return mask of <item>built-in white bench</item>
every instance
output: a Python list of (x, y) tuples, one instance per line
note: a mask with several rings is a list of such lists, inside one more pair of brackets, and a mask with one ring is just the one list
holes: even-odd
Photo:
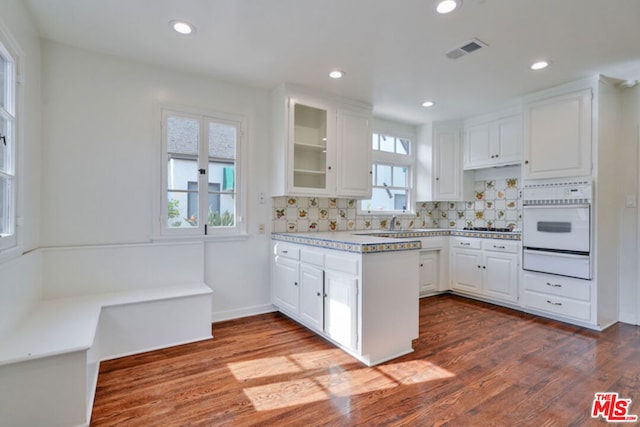
[[(46, 264), (54, 259), (59, 270), (65, 262), (74, 263), (64, 259), (82, 257), (85, 264), (69, 272), (70, 282), (76, 289), (70, 293), (70, 287), (57, 288), (44, 284), (42, 296), (49, 296), (33, 302), (11, 329), (0, 336), (0, 420), (8, 425), (30, 425), (64, 426), (89, 425), (100, 361), (142, 352), (211, 338), (211, 289), (201, 281), (185, 281), (178, 283), (173, 270), (170, 275), (175, 284), (170, 285), (155, 276), (172, 267), (165, 264), (167, 256), (180, 264), (176, 269), (189, 269), (183, 276), (186, 280), (200, 279), (203, 275), (203, 249), (203, 245), (183, 244), (179, 245), (134, 245), (104, 248), (77, 248), (77, 252), (73, 250), (43, 252), (43, 274), (46, 278)], [(96, 278), (97, 287), (89, 284), (84, 288), (85, 295), (80, 294), (76, 281), (78, 274), (85, 279), (88, 270), (105, 272), (124, 255), (127, 266), (110, 273), (122, 279), (111, 287), (117, 290), (108, 292), (104, 277)], [(146, 276), (141, 271), (147, 268), (155, 268)], [(118, 259), (108, 259), (116, 253)], [(91, 265), (90, 259), (98, 265)]]

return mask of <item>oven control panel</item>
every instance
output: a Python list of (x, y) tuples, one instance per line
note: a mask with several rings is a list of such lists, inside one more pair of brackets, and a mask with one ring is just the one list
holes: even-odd
[(542, 204), (578, 204), (591, 203), (592, 199), (592, 183), (588, 181), (576, 181), (568, 182), (565, 181), (561, 182), (525, 183), (522, 191), (523, 205)]

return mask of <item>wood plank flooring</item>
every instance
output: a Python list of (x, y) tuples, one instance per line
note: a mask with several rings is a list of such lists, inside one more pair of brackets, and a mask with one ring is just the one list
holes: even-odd
[(450, 295), (444, 295), (420, 300), (420, 336), (414, 343), (415, 352), (379, 366), (368, 368), (321, 338), (280, 314), (274, 313), (212, 324), (214, 339), (101, 363), (91, 426), (296, 426), (441, 426), (573, 426), (606, 425), (604, 420), (589, 417), (595, 392), (617, 391), (621, 398), (633, 399), (629, 413), (640, 415), (640, 328), (619, 323), (601, 333)]

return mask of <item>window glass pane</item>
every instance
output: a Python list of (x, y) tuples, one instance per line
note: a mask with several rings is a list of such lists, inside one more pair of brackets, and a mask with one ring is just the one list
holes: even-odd
[[(171, 190), (187, 190), (189, 181), (197, 183), (199, 174), (196, 160), (190, 160), (175, 158), (170, 158), (167, 165), (168, 189)], [(194, 191), (198, 191), (196, 187)]]
[(10, 64), (4, 57), (0, 55), (0, 105), (7, 110), (11, 110), (7, 108), (7, 98), (9, 81), (10, 71)]
[(397, 166), (393, 167), (393, 186), (398, 187), (406, 187), (407, 185), (406, 173), (407, 169), (406, 167), (400, 167)]
[(198, 196), (197, 192), (190, 192), (186, 191), (182, 192), (173, 192), (169, 191), (167, 194), (167, 225), (171, 228), (190, 227), (197, 226), (198, 220), (197, 221), (198, 203)]
[(380, 151), (391, 152), (395, 152), (395, 148), (394, 139), (393, 137), (389, 137), (384, 135), (380, 135)]
[(198, 155), (198, 144), (199, 124), (198, 120), (180, 117), (168, 117), (167, 122), (167, 149), (168, 153), (185, 154), (196, 156)]
[(373, 188), (372, 193), (372, 199), (361, 201), (361, 209), (367, 211), (402, 211), (407, 210), (407, 191), (403, 189)]
[(379, 149), (378, 138), (379, 140), (379, 135), (374, 133), (373, 135), (372, 133), (372, 148), (373, 150), (377, 150)]
[(0, 175), (0, 235), (12, 235), (13, 233), (11, 222), (11, 211), (10, 207), (12, 203), (11, 178)]
[(381, 186), (388, 185), (388, 186), (392, 185), (392, 167), (387, 165), (377, 164), (377, 180), (374, 185)]
[(7, 173), (13, 174), (11, 158), (12, 141), (12, 137), (11, 133), (10, 124), (5, 118), (0, 116), (0, 171)]
[(410, 153), (410, 141), (405, 139), (398, 138), (396, 142), (396, 151), (398, 154), (409, 155)]
[(215, 162), (209, 161), (208, 179), (210, 186), (214, 183), (217, 187), (217, 191), (222, 191), (231, 192), (235, 191), (235, 168), (234, 163), (222, 162)]
[(231, 227), (235, 226), (235, 204), (236, 200), (235, 193), (235, 164), (226, 162), (209, 162), (209, 179), (208, 212), (208, 225), (214, 227)]
[[(210, 201), (208, 219), (208, 225), (214, 227), (235, 227), (235, 195), (226, 193), (209, 193)], [(211, 198), (216, 197), (216, 204), (211, 203)]]
[(223, 159), (236, 159), (236, 128), (237, 127), (219, 123), (210, 122), (208, 132), (209, 143), (208, 154), (210, 158)]

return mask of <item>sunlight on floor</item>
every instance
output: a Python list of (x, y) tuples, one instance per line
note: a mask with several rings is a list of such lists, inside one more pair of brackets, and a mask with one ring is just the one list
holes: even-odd
[(278, 375), (294, 373), (303, 371), (303, 369), (296, 363), (285, 356), (239, 362), (226, 364), (236, 379), (240, 381)]
[(281, 375), (303, 375), (305, 371), (328, 369), (328, 374), (276, 382), (245, 388), (244, 393), (250, 400), (256, 410), (261, 411), (271, 410), (335, 398), (346, 397), (441, 379), (454, 377), (454, 374), (429, 362), (420, 360), (388, 364), (367, 368), (348, 370), (343, 369), (341, 365), (353, 364), (353, 359), (341, 350), (330, 350), (297, 354), (286, 356), (253, 360), (228, 364), (229, 368), (237, 380), (242, 381)]

